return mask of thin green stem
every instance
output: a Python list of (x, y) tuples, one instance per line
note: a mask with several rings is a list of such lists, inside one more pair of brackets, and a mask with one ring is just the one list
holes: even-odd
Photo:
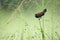
[[(42, 37), (43, 39), (41, 40), (45, 40), (44, 29), (44, 16), (43, 19), (43, 27), (41, 27)], [(42, 0), (42, 10), (45, 6), (43, 5), (45, 4), (44, 0)]]
[(21, 34), (21, 40), (23, 40), (24, 29)]
[(45, 39), (44, 31), (41, 25), (41, 20), (39, 20), (40, 29), (42, 36), (42, 40), (46, 40)]

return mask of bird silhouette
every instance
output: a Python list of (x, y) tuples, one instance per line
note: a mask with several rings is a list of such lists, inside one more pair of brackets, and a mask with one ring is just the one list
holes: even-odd
[(40, 18), (45, 15), (45, 14), (47, 10), (48, 9), (44, 9), (43, 11), (36, 14), (35, 15), (36, 18)]

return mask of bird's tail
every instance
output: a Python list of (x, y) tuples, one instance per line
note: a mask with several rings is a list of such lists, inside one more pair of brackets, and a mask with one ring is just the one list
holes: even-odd
[(44, 9), (43, 12), (44, 13), (48, 10), (46, 9)]

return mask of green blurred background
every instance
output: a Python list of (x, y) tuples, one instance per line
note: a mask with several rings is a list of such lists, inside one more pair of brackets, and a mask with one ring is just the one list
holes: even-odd
[[(60, 0), (0, 0), (0, 40), (56, 40), (60, 40)], [(42, 11), (44, 9), (45, 9), (46, 7), (47, 11), (45, 15), (40, 19), (40, 22), (36, 17), (35, 19), (35, 14)], [(44, 32), (44, 39), (42, 37), (42, 33), (40, 28), (41, 26)]]

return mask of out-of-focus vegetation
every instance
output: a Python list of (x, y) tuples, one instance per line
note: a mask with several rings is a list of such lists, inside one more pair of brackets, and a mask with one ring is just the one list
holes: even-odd
[[(60, 0), (0, 0), (0, 40), (60, 40), (60, 21), (59, 16), (60, 18), (60, 7), (59, 9), (60, 5)], [(36, 19), (34, 15), (39, 12), (40, 12), (44, 9), (45, 9), (46, 7), (47, 11), (45, 15), (39, 20), (37, 18)]]
[(23, 0), (0, 0), (0, 5), (1, 9), (8, 10), (10, 11), (16, 9), (20, 4)]

